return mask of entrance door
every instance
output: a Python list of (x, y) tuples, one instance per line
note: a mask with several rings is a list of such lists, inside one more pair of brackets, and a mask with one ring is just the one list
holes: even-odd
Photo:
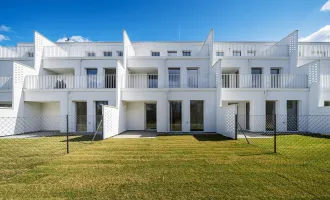
[(261, 88), (262, 86), (262, 79), (261, 77), (262, 73), (262, 69), (260, 68), (253, 68), (251, 69), (252, 75), (252, 87), (255, 88)]
[(294, 100), (291, 100), (287, 101), (287, 131), (298, 131), (298, 101)]
[(204, 122), (203, 124), (204, 118), (204, 110), (203, 101), (197, 101), (193, 100), (191, 101), (190, 102), (190, 131), (203, 131), (204, 129)]
[(87, 69), (87, 88), (97, 88), (97, 69)]
[(87, 102), (76, 102), (76, 131), (79, 132), (86, 132), (87, 130)]
[(245, 107), (246, 105), (246, 129), (249, 130), (250, 130), (250, 103), (248, 102), (247, 101)]
[(157, 107), (156, 103), (152, 103), (152, 104), (149, 103), (144, 105), (147, 105), (145, 106), (146, 112), (146, 122), (145, 129), (148, 130), (156, 130), (157, 128), (157, 114), (156, 109), (157, 111)]
[(279, 81), (280, 75), (279, 77), (280, 71), (280, 69), (271, 69), (271, 88), (279, 88)]
[(178, 101), (171, 101), (170, 104), (170, 131), (182, 131), (182, 102)]
[(274, 101), (266, 101), (266, 131), (274, 131), (275, 125), (275, 121), (274, 117), (276, 113), (276, 102)]
[(96, 101), (95, 104), (95, 111), (96, 117), (95, 115), (96, 119), (95, 122), (96, 122), (94, 127), (94, 131), (101, 132), (103, 132), (103, 122), (101, 122), (102, 120), (103, 115), (102, 112), (102, 105), (108, 105), (108, 101)]
[(104, 82), (105, 88), (116, 88), (116, 69), (104, 69), (105, 77)]

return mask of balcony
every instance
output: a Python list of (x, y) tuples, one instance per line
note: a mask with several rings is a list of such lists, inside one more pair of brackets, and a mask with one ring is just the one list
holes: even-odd
[(33, 46), (15, 47), (6, 47), (0, 46), (0, 58), (33, 58), (34, 56), (34, 48)]
[(301, 57), (330, 57), (330, 45), (320, 44), (299, 44), (298, 47), (299, 51), (298, 56)]
[(40, 90), (51, 89), (55, 90), (68, 89), (104, 89), (109, 88), (107, 89), (112, 89), (116, 88), (116, 77), (115, 73), (110, 75), (98, 76), (97, 75), (79, 76), (54, 75), (38, 76), (26, 76), (24, 83), (24, 89)]
[(122, 57), (123, 55), (123, 45), (100, 45), (94, 46), (90, 45), (82, 46), (78, 46), (65, 45), (61, 46), (45, 46), (44, 48), (43, 57), (49, 57), (47, 58), (58, 57), (102, 57), (106, 58), (117, 57)]
[(126, 84), (126, 88), (158, 88), (158, 74), (129, 74), (127, 75)]
[(238, 44), (224, 43), (222, 44), (215, 44), (214, 47), (215, 52), (216, 56), (240, 57), (288, 57), (289, 55), (289, 49), (288, 45), (277, 45), (249, 44)]
[(322, 74), (324, 75), (320, 75), (320, 87), (323, 89), (330, 89), (330, 74)]
[(10, 90), (12, 89), (12, 85), (13, 81), (12, 77), (8, 77), (10, 76), (6, 77), (0, 77), (0, 90)]
[(184, 77), (182, 75), (178, 74), (170, 74), (168, 77), (168, 88), (213, 88), (209, 86), (208, 76), (192, 75), (188, 75)]
[(299, 88), (308, 88), (308, 76), (306, 75), (292, 74), (280, 74), (276, 75), (270, 74), (271, 75), (250, 74), (246, 74), (242, 75), (236, 74), (223, 74), (222, 77), (222, 88), (277, 88), (281, 89), (288, 88), (286, 89)]

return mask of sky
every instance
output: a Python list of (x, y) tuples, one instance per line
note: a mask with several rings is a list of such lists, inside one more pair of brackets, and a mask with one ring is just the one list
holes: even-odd
[(95, 0), (91, 1), (77, 0), (11, 0), (9, 1), (0, 1), (0, 46), (13, 46), (18, 42), (33, 42), (33, 30), (37, 31), (53, 41), (62, 41), (67, 37), (74, 41), (122, 41), (122, 30), (126, 29), (132, 41), (204, 41), (212, 28), (216, 41), (278, 41), (295, 30), (299, 30), (300, 41), (330, 41), (330, 0), (203, 0), (148, 0), (144, 1), (132, 0)]

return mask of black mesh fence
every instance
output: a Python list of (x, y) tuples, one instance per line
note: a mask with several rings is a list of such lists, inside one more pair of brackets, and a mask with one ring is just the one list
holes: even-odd
[(306, 116), (292, 115), (283, 115), (243, 116), (238, 115), (236, 120), (237, 126), (236, 135), (237, 133), (237, 139), (247, 144), (255, 147), (255, 153), (267, 154), (271, 153), (275, 155), (278, 162), (282, 164), (293, 164), (292, 169), (297, 166), (312, 165), (309, 169), (321, 168), (325, 170), (329, 169), (330, 165), (330, 116), (310, 115)]
[(5, 179), (13, 176), (18, 173), (22, 173), (36, 166), (63, 155), (74, 152), (79, 149), (87, 147), (95, 136), (95, 140), (100, 140), (102, 136), (102, 116), (88, 115), (82, 116), (47, 116), (25, 117), (0, 117), (0, 179)]

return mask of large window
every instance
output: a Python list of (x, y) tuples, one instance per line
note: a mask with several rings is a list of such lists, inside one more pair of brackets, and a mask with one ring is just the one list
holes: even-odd
[(182, 55), (185, 56), (191, 56), (191, 51), (182, 51)]
[(97, 69), (87, 69), (87, 88), (97, 88)]
[(199, 84), (198, 75), (198, 69), (188, 69), (187, 72), (187, 76), (188, 88), (198, 88), (198, 82)]
[(202, 101), (195, 100), (191, 100), (190, 103), (190, 130), (193, 131), (203, 131), (204, 129), (204, 102)]
[(170, 106), (170, 125), (170, 131), (182, 131), (182, 102), (180, 101), (171, 101), (169, 102)]
[(248, 56), (256, 56), (256, 50), (248, 50), (247, 53)]
[(168, 56), (172, 57), (173, 56), (177, 56), (177, 51), (168, 51)]
[(89, 57), (95, 57), (95, 55), (96, 57), (95, 52), (86, 52), (88, 58)]
[(251, 69), (252, 77), (252, 87), (255, 88), (261, 88), (262, 86), (262, 78), (261, 76), (262, 72), (262, 68), (253, 68)]
[(217, 53), (216, 51), (216, 56), (224, 56), (224, 52), (222, 51), (218, 51)]
[(156, 113), (157, 108), (156, 103), (149, 103), (145, 105), (146, 113), (146, 122), (145, 127), (146, 125), (145, 129), (149, 130), (153, 130), (157, 129), (157, 111)]
[(151, 52), (152, 56), (160, 56), (160, 52)]
[(101, 132), (103, 132), (103, 126), (102, 115), (103, 117), (102, 110), (102, 105), (108, 105), (108, 101), (96, 101), (95, 104), (95, 108), (96, 122), (94, 126), (94, 131)]
[(104, 57), (111, 57), (112, 56), (112, 52), (110, 51), (104, 51)]
[(239, 51), (235, 50), (237, 51), (233, 51), (233, 56), (241, 56), (241, 51)]
[(180, 73), (180, 68), (170, 68), (168, 69), (169, 79), (169, 88), (179, 88), (181, 86)]

